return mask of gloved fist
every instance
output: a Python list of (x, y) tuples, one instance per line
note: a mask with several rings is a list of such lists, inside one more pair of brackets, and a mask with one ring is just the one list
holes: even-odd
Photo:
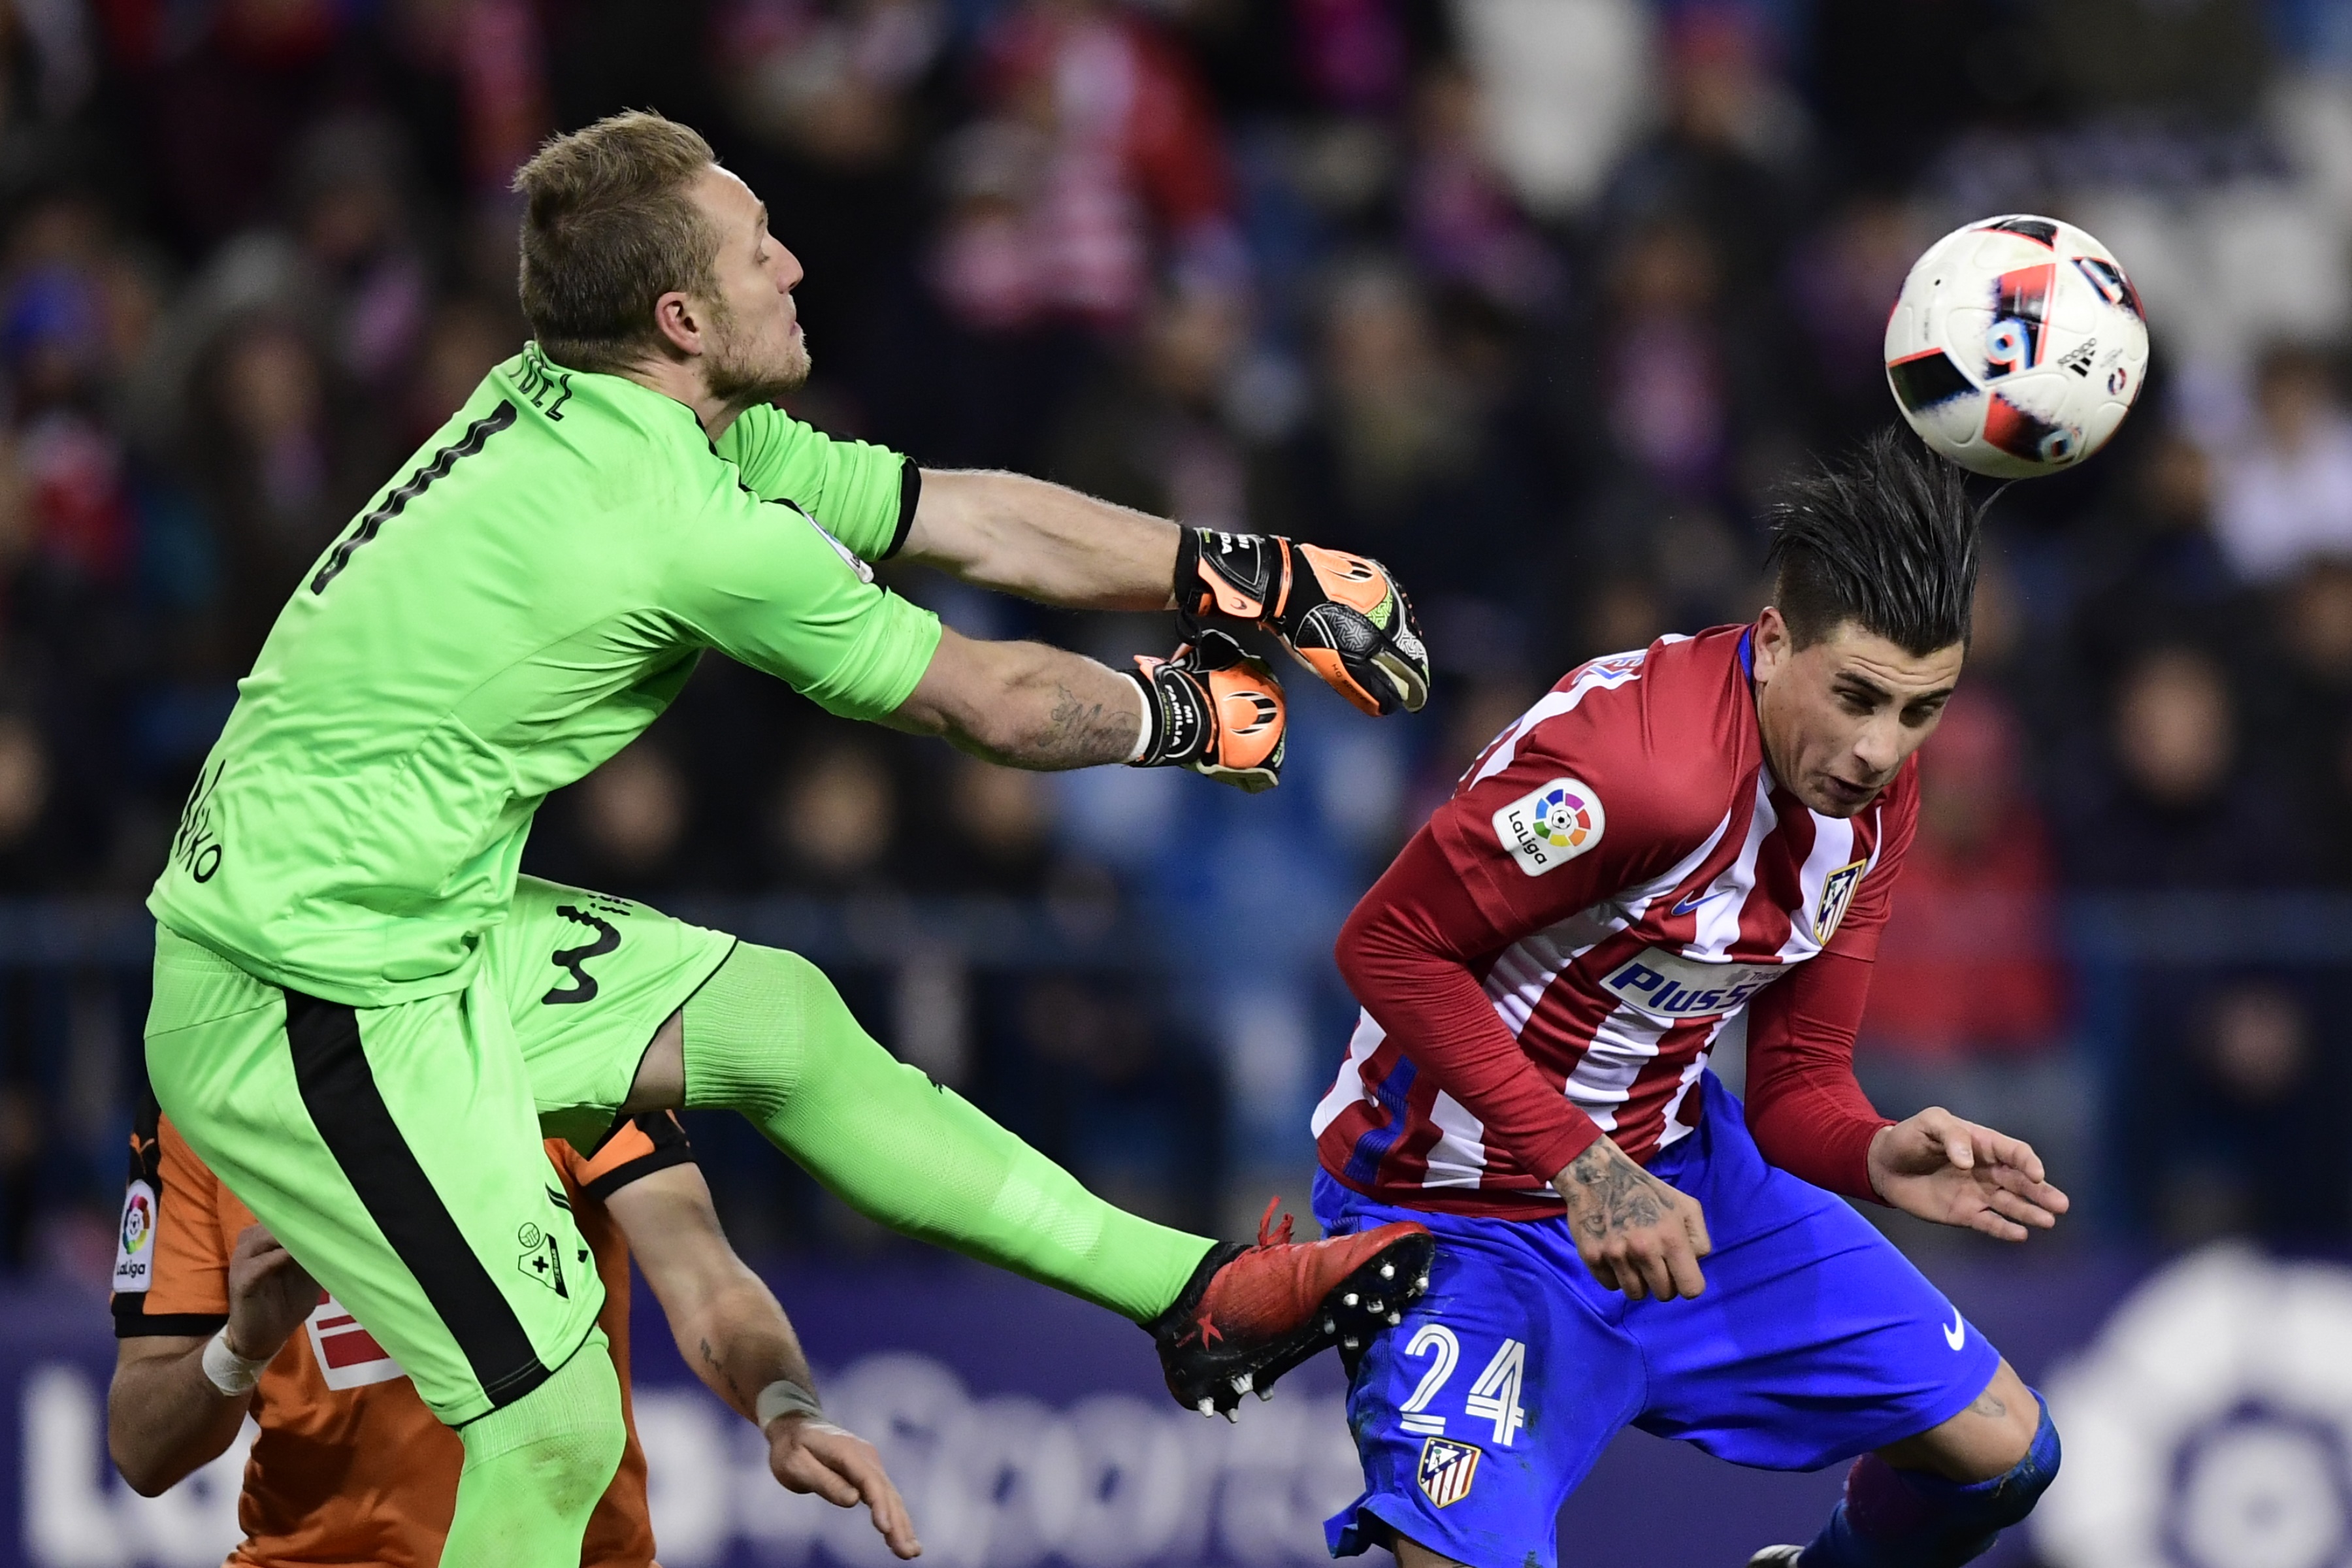
[(1409, 603), (1383, 566), (1375, 560), (1271, 535), (1226, 533), (1186, 527), (1181, 533), (1176, 565), (1175, 602), (1187, 636), (1212, 612), (1255, 623), (1279, 636), (1291, 652), (1357, 707), (1374, 716), (1420, 710), (1426, 700), (1431, 677), (1430, 660)]
[(1145, 697), (1146, 730), (1141, 747), (1131, 766), (1181, 766), (1254, 794), (1274, 787), (1278, 781), (1286, 743), (1286, 712), (1279, 683), (1264, 662), (1252, 657), (1228, 634), (1207, 629), (1169, 658), (1136, 656), (1137, 671), (1125, 673), (1140, 684)]

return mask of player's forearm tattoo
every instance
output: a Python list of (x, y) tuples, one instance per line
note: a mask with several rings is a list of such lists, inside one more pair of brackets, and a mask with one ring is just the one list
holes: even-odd
[(700, 1341), (700, 1352), (703, 1360), (724, 1383), (730, 1394), (740, 1405), (749, 1397), (738, 1384), (731, 1371), (715, 1352), (709, 1340), (706, 1337)]
[(1125, 703), (1109, 706), (1083, 700), (1064, 684), (1056, 683), (1051, 711), (1024, 755), (1017, 760), (1030, 767), (1046, 769), (1082, 767), (1124, 760), (1135, 747), (1137, 718), (1134, 709)]
[(1574, 1226), (1583, 1235), (1594, 1238), (1657, 1223), (1669, 1209), (1668, 1189), (1605, 1139), (1595, 1142), (1563, 1172)]

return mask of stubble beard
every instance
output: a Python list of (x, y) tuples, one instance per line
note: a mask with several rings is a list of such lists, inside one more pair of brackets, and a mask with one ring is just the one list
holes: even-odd
[(736, 331), (732, 313), (722, 311), (713, 324), (716, 341), (709, 353), (708, 385), (712, 396), (734, 407), (742, 408), (771, 403), (799, 390), (806, 383), (813, 366), (804, 336), (794, 338), (781, 355), (761, 356)]

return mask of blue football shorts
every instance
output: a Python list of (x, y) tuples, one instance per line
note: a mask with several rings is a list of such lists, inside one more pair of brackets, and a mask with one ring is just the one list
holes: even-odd
[(1430, 1289), (1363, 1356), (1350, 1384), (1349, 1415), (1365, 1474), (1365, 1493), (1326, 1524), (1334, 1556), (1355, 1555), (1395, 1532), (1472, 1568), (1556, 1568), (1558, 1512), (1612, 1438), (1628, 1423), (1747, 1467), (1810, 1471), (1929, 1429), (1967, 1407), (1995, 1375), (1999, 1354), (1895, 1247), (1842, 1199), (1765, 1163), (1744, 1123), (1740, 1103), (1709, 1073), (1704, 1079), (1701, 1125), (1651, 1163), (1650, 1172), (1701, 1203), (1714, 1247), (1698, 1299), (1635, 1302), (1596, 1283), (1580, 1260), (1564, 1217), (1529, 1221), (1458, 1215), (1381, 1205), (1318, 1173), (1314, 1212), (1328, 1233), (1343, 1234), (1403, 1218), (1424, 1222), (1439, 1240)]

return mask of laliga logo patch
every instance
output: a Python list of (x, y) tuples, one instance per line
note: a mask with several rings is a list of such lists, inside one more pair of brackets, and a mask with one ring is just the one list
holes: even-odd
[(1831, 939), (1848, 910), (1861, 880), (1868, 867), (1865, 859), (1850, 863), (1830, 873), (1824, 880), (1822, 896), (1813, 922), (1815, 942), (1824, 944)]
[(1449, 1507), (1469, 1494), (1482, 1451), (1475, 1446), (1438, 1436), (1426, 1438), (1417, 1468), (1417, 1483), (1437, 1508)]
[(152, 1283), (152, 1246), (157, 1218), (156, 1196), (153, 1188), (144, 1179), (132, 1182), (128, 1190), (119, 1226), (118, 1252), (113, 1269), (112, 1289), (117, 1293), (144, 1293)]
[(1528, 877), (1541, 876), (1596, 846), (1605, 831), (1605, 813), (1596, 791), (1572, 776), (1553, 779), (1496, 812), (1491, 820), (1499, 843)]

